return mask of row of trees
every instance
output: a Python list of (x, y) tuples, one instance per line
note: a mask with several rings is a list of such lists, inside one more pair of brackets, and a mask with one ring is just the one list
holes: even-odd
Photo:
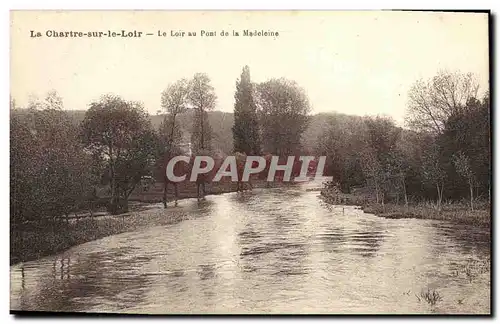
[[(62, 99), (54, 92), (50, 92), (43, 101), (32, 101), (27, 109), (22, 110), (15, 108), (15, 102), (11, 102), (10, 138), (11, 150), (10, 166), (11, 172), (11, 216), (13, 223), (56, 217), (83, 210), (92, 210), (99, 201), (98, 195), (110, 196), (110, 201), (106, 203), (110, 211), (114, 213), (127, 209), (127, 199), (143, 175), (149, 174), (161, 150), (157, 132), (152, 129), (149, 119), (141, 104), (127, 101), (115, 96), (104, 96), (98, 101), (91, 103), (83, 121), (79, 124), (71, 120), (63, 109)], [(109, 188), (109, 192), (99, 192), (103, 187)]]
[[(162, 93), (161, 103), (166, 115), (160, 129), (153, 129), (149, 117), (141, 103), (124, 100), (119, 96), (106, 95), (91, 103), (81, 123), (76, 123), (66, 114), (62, 100), (55, 92), (50, 92), (43, 101), (31, 99), (27, 109), (17, 109), (15, 102), (11, 101), (11, 214), (14, 222), (38, 219), (42, 215), (49, 217), (58, 216), (84, 209), (92, 209), (99, 196), (109, 196), (110, 200), (106, 204), (111, 213), (119, 213), (128, 210), (128, 198), (144, 175), (153, 175), (157, 171), (164, 174), (161, 163), (165, 155), (177, 154), (176, 149), (182, 135), (176, 117), (190, 107), (195, 110), (192, 134), (192, 141), (196, 153), (210, 149), (211, 130), (206, 117), (207, 112), (215, 107), (216, 95), (208, 77), (204, 74), (195, 74), (191, 80), (181, 80), (171, 85)], [(105, 192), (98, 192), (103, 188), (110, 188)]]
[(480, 198), (489, 199), (491, 185), (490, 114), (490, 101), (488, 92), (481, 98), (477, 98), (478, 86), (472, 74), (451, 73), (446, 71), (441, 71), (433, 78), (427, 81), (417, 81), (409, 91), (407, 122), (409, 129), (403, 129), (396, 126), (392, 119), (384, 117), (371, 117), (344, 119), (331, 117), (329, 126), (318, 139), (317, 154), (329, 156), (328, 171), (339, 183), (344, 192), (355, 186), (368, 186), (375, 194), (377, 202), (383, 203), (388, 199), (408, 203), (409, 195), (414, 199), (435, 199), (439, 210), (443, 199), (461, 199), (466, 197), (470, 199), (470, 208), (474, 209), (474, 201)]
[(217, 98), (214, 89), (211, 85), (209, 77), (206, 74), (196, 73), (191, 80), (182, 79), (168, 86), (161, 94), (161, 107), (165, 117), (160, 129), (161, 139), (167, 155), (172, 156), (177, 154), (182, 138), (182, 131), (179, 124), (178, 117), (189, 109), (194, 109), (193, 123), (191, 133), (191, 142), (193, 146), (193, 150), (195, 154), (205, 151), (211, 151), (212, 145), (212, 130), (208, 120), (207, 114), (215, 108)]
[(269, 80), (258, 85), (251, 82), (249, 67), (245, 66), (239, 79), (236, 84), (233, 133), (234, 151), (244, 153), (248, 155), (259, 155), (264, 153), (282, 156), (294, 155), (302, 151), (301, 141), (302, 136), (308, 125), (309, 119), (310, 105), (305, 91), (293, 81), (282, 78)]
[[(197, 155), (213, 154), (212, 145), (212, 130), (208, 120), (208, 113), (215, 108), (217, 97), (207, 74), (197, 73), (190, 79), (182, 79), (169, 85), (161, 94), (161, 109), (165, 117), (158, 130), (153, 128), (148, 115), (141, 103), (129, 101), (115, 95), (106, 95), (91, 103), (82, 122), (75, 122), (64, 110), (63, 99), (55, 92), (51, 92), (42, 100), (31, 98), (27, 109), (21, 109), (11, 100), (10, 140), (11, 144), (11, 215), (13, 223), (65, 215), (84, 209), (92, 209), (102, 195), (111, 197), (104, 203), (112, 213), (119, 213), (127, 210), (129, 196), (145, 175), (157, 175), (157, 179), (165, 180), (165, 163), (172, 157), (181, 153), (180, 144), (184, 140), (178, 117), (190, 109), (193, 113), (191, 136), (192, 152)], [(275, 79), (257, 85), (251, 84), (249, 69), (245, 67), (236, 87), (235, 122), (233, 129), (235, 152), (251, 155), (269, 153), (282, 155), (297, 151), (300, 146), (300, 137), (307, 124), (308, 102), (303, 90), (294, 83), (283, 79)]]
[[(234, 146), (232, 151), (251, 155), (272, 154), (284, 156), (301, 152), (301, 138), (308, 125), (310, 108), (309, 102), (304, 90), (294, 82), (283, 78), (270, 80), (257, 84), (251, 82), (249, 66), (245, 66), (240, 77), (236, 83), (234, 114), (234, 124), (232, 128)], [(162, 138), (169, 152), (169, 156), (175, 155), (182, 138), (182, 133), (177, 117), (190, 109), (194, 109), (194, 115), (191, 133), (191, 142), (195, 155), (203, 151), (207, 154), (212, 153), (212, 130), (208, 120), (207, 113), (213, 110), (216, 104), (217, 97), (207, 75), (203, 74), (196, 74), (191, 81), (182, 79), (168, 86), (162, 93), (162, 111), (165, 115), (164, 121), (161, 128)]]
[[(411, 199), (436, 199), (438, 207), (444, 199), (470, 198), (471, 209), (478, 198), (489, 198), (491, 185), (490, 114), (489, 92), (479, 98), (477, 83), (471, 74), (441, 72), (430, 80), (416, 82), (409, 92), (408, 119), (409, 129), (398, 128), (390, 118), (325, 115), (327, 127), (320, 133), (313, 148), (301, 146), (303, 134), (309, 123), (309, 103), (305, 92), (294, 82), (284, 79), (273, 79), (257, 84), (251, 82), (249, 67), (245, 67), (236, 84), (233, 135), (234, 151), (247, 155), (291, 155), (310, 154), (327, 156), (327, 170), (346, 192), (357, 186), (368, 186), (381, 204), (390, 199), (407, 202)], [(212, 154), (212, 130), (207, 117), (208, 112), (215, 108), (217, 97), (207, 74), (195, 74), (190, 80), (182, 79), (168, 86), (161, 94), (161, 103), (164, 119), (158, 130), (154, 128), (141, 103), (127, 101), (117, 96), (107, 95), (91, 103), (82, 122), (74, 122), (65, 111), (62, 99), (54, 92), (49, 92), (44, 100), (31, 100), (27, 109), (20, 109), (11, 101), (10, 137), (11, 151), (11, 215), (13, 222), (38, 219), (43, 215), (51, 217), (93, 207), (103, 195), (102, 188), (109, 189), (107, 205), (112, 212), (117, 213), (127, 209), (127, 198), (144, 175), (164, 174), (165, 161), (179, 153), (183, 136), (178, 119), (181, 114), (191, 109), (194, 115), (191, 131), (191, 142), (194, 154)]]

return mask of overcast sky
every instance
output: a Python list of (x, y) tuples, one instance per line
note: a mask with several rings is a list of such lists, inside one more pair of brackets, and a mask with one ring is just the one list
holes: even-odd
[[(63, 97), (65, 109), (87, 109), (89, 103), (105, 93), (119, 94), (128, 100), (142, 101), (149, 112), (153, 114), (160, 108), (160, 93), (170, 83), (184, 77), (188, 78), (198, 71), (209, 74), (218, 97), (217, 109), (229, 112), (233, 110), (235, 83), (244, 65), (249, 65), (253, 82), (261, 82), (274, 77), (284, 77), (294, 80), (307, 91), (313, 113), (334, 111), (348, 114), (365, 115), (385, 114), (392, 116), (399, 124), (403, 121), (408, 89), (419, 78), (430, 78), (440, 69), (458, 70), (477, 73), (484, 93), (488, 83), (488, 15), (471, 13), (391, 12), (369, 11), (361, 12), (145, 12), (14, 12), (11, 16), (11, 93), (18, 105), (25, 105), (30, 95), (42, 96), (53, 88)], [(122, 29), (154, 33), (156, 35), (137, 38), (48, 38), (45, 34), (46, 30), (67, 31), (108, 31)], [(200, 30), (219, 32), (245, 29), (279, 31), (279, 37), (200, 37)], [(170, 30), (198, 31), (197, 37), (174, 38), (156, 36), (159, 29), (170, 34)], [(30, 30), (39, 31), (44, 35), (38, 38), (30, 38)]]

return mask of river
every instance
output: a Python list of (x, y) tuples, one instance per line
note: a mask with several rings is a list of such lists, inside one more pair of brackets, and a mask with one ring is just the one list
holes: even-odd
[[(209, 197), (199, 205), (194, 199), (180, 201), (178, 206), (165, 210), (159, 205), (144, 211), (146, 218), (148, 213), (185, 213), (185, 220), (171, 225), (144, 227), (137, 231), (119, 234), (80, 245), (60, 254), (10, 267), (11, 285), (11, 310), (144, 313), (148, 314), (209, 313), (252, 313), (396, 314), (459, 313), (490, 314), (490, 230), (438, 221), (410, 219), (387, 219), (364, 213), (354, 207), (331, 206), (323, 202), (316, 191), (305, 191), (314, 184), (305, 184), (290, 188), (259, 189), (241, 194), (233, 193)], [(432, 306), (420, 294), (429, 289), (440, 294), (441, 300)]]

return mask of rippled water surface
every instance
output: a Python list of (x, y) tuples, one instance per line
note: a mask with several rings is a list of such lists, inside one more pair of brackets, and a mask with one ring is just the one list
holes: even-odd
[[(64, 253), (11, 267), (11, 310), (28, 310), (152, 313), (482, 313), (490, 313), (489, 230), (430, 220), (401, 219), (391, 220), (364, 213), (357, 208), (326, 205), (318, 196), (318, 192), (306, 191), (307, 184), (289, 189), (265, 189), (209, 197), (200, 204), (192, 200), (181, 201), (178, 207), (165, 210), (159, 207), (142, 212), (146, 218), (151, 213), (186, 213), (188, 219), (173, 225), (150, 227), (105, 238), (74, 247)], [(436, 290), (443, 299), (432, 306), (419, 296), (422, 290)]]

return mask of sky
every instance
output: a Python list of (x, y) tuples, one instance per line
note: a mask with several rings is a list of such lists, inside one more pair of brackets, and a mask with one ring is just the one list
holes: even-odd
[[(160, 108), (161, 91), (178, 79), (191, 77), (198, 72), (208, 73), (217, 96), (217, 110), (233, 112), (235, 85), (244, 65), (250, 66), (252, 82), (263, 82), (269, 79), (284, 77), (295, 81), (307, 92), (313, 113), (334, 112), (357, 115), (389, 115), (399, 124), (403, 123), (406, 107), (408, 90), (418, 78), (429, 79), (440, 70), (471, 72), (477, 75), (483, 93), (488, 87), (488, 19), (486, 14), (471, 13), (403, 12), (375, 11), (271, 11), (267, 12), (229, 11), (216, 12), (120, 11), (16, 11), (11, 13), (11, 96), (18, 106), (25, 106), (33, 95), (42, 98), (49, 90), (56, 90), (63, 99), (65, 109), (87, 109), (90, 102), (97, 100), (103, 94), (114, 93), (128, 100), (141, 101), (148, 112), (154, 115)], [(46, 31), (142, 31), (143, 38), (63, 38), (47, 37)], [(242, 37), (243, 29), (278, 32), (280, 36)], [(171, 31), (197, 31), (197, 37), (170, 37)], [(216, 32), (216, 37), (201, 36), (201, 30)], [(30, 37), (31, 31), (40, 32), (43, 37)], [(240, 37), (232, 36), (232, 30), (239, 31)], [(168, 37), (158, 36), (158, 31), (167, 33)], [(227, 31), (230, 36), (220, 36), (221, 31)]]

